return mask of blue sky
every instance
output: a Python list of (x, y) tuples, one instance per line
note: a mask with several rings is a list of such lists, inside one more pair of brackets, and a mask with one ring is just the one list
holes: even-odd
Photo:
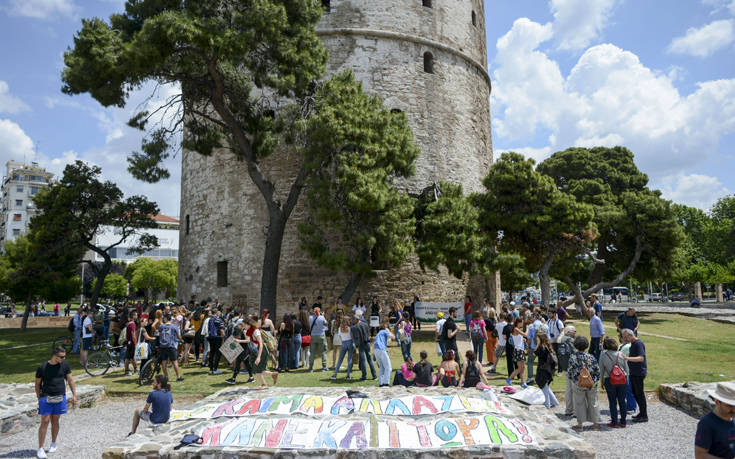
[[(651, 177), (651, 183), (669, 199), (707, 209), (717, 198), (735, 191), (735, 0), (506, 0), (485, 2), (489, 66), (493, 82), (492, 111), (495, 154), (514, 149), (538, 160), (570, 146), (625, 145), (635, 153), (638, 166)], [(172, 178), (157, 185), (142, 184), (127, 174), (125, 157), (140, 146), (140, 135), (124, 124), (137, 106), (157, 104), (176, 90), (160, 87), (152, 101), (137, 93), (126, 109), (105, 109), (87, 96), (67, 96), (60, 92), (63, 51), (70, 45), (82, 17), (104, 17), (122, 9), (123, 0), (0, 0), (0, 120), (0, 161), (32, 159), (59, 175), (66, 163), (78, 158), (101, 165), (104, 176), (119, 183), (127, 193), (142, 193), (157, 201), (165, 214), (179, 214), (179, 158), (170, 160)]]

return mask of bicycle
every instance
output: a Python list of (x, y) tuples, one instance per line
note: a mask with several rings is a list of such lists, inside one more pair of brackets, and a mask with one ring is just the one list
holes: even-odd
[(103, 375), (113, 366), (118, 366), (119, 360), (119, 351), (124, 346), (112, 346), (108, 343), (103, 343), (105, 349), (102, 351), (93, 353), (89, 356), (85, 365), (85, 371), (91, 376), (99, 376)]
[(138, 380), (140, 386), (147, 385), (151, 384), (154, 378), (157, 374), (161, 373), (162, 369), (161, 363), (158, 357), (158, 353), (156, 351), (156, 355), (152, 356), (140, 369), (139, 374), (139, 382)]
[(68, 351), (73, 347), (74, 336), (70, 335), (64, 335), (66, 336), (61, 336), (54, 339), (52, 346), (52, 350), (54, 350), (58, 347), (61, 347)]

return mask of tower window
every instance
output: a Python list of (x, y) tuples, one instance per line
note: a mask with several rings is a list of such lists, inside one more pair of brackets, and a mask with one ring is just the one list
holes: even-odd
[(190, 232), (190, 216), (187, 214), (185, 218), (185, 234), (187, 234), (187, 236)]
[(424, 61), (424, 71), (427, 73), (434, 73), (434, 69), (433, 68), (434, 64), (434, 60), (433, 55), (429, 52), (425, 52), (423, 57)]
[(422, 5), (423, 7), (432, 8), (432, 1), (430, 0), (422, 0)]
[(228, 261), (221, 261), (217, 263), (217, 287), (227, 287), (228, 283)]
[(322, 0), (322, 5), (325, 9), (328, 14), (331, 10), (331, 1), (329, 0)]
[(476, 14), (474, 10), (473, 10), (471, 15), (472, 25), (475, 26), (477, 25)]

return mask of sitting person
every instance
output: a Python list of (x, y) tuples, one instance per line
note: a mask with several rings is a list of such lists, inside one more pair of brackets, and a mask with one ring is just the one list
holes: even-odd
[(477, 387), (478, 384), (484, 383), (484, 387), (488, 387), (488, 381), (482, 368), (482, 364), (478, 360), (474, 351), (468, 350), (465, 355), (466, 357), (459, 383), (460, 387), (471, 388)]
[[(131, 432), (127, 435), (135, 434), (141, 419), (154, 425), (166, 423), (169, 419), (171, 408), (173, 401), (167, 377), (162, 374), (157, 374), (153, 383), (153, 391), (148, 395), (145, 406), (143, 410), (135, 409), (134, 416)], [(152, 412), (148, 410), (152, 408)]]
[(413, 386), (415, 385), (415, 381), (417, 376), (414, 370), (414, 364), (410, 356), (406, 357), (405, 361), (402, 365), (400, 370), (396, 372), (396, 374), (394, 378), (393, 385), (402, 385), (406, 387)]
[(460, 372), (460, 368), (458, 364), (455, 360), (455, 351), (449, 348), (444, 355), (444, 360), (439, 368), (438, 379), (441, 383), (443, 387), (458, 386), (459, 381), (458, 376)]
[(415, 364), (413, 370), (416, 374), (415, 381), (415, 385), (418, 387), (427, 387), (433, 385), (432, 375), (433, 369), (432, 365), (427, 359), (428, 356), (426, 351), (421, 351), (420, 356), (421, 360)]

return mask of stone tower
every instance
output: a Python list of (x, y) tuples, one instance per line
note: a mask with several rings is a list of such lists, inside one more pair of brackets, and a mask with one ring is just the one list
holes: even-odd
[[(466, 192), (478, 191), (492, 161), (490, 106), (491, 83), (487, 70), (484, 5), (482, 0), (323, 0), (328, 10), (316, 29), (330, 53), (328, 73), (351, 69), (366, 91), (380, 94), (386, 107), (406, 114), (422, 153), (417, 162), (415, 176), (398, 185), (414, 193), (437, 181), (443, 180), (462, 184)], [(188, 300), (193, 294), (199, 299), (218, 297), (223, 302), (252, 308), (258, 304), (267, 217), (261, 195), (250, 181), (245, 165), (223, 155), (208, 157), (185, 151), (182, 158), (181, 227), (179, 262), (179, 297)], [(498, 298), (497, 279), (488, 285), (458, 280), (444, 273), (421, 272), (414, 257), (402, 269), (376, 273), (376, 277), (363, 281), (355, 294), (364, 296), (375, 294), (383, 298), (409, 298), (415, 294), (426, 301), (460, 301), (467, 292)], [(309, 301), (321, 294), (331, 304), (347, 283), (348, 277), (319, 268), (298, 247), (296, 223), (303, 218), (303, 207), (298, 205), (291, 216), (282, 247), (277, 305), (280, 313), (294, 308), (299, 297), (306, 296)], [(282, 155), (274, 155), (264, 166), (273, 177), (288, 177), (293, 173), (291, 161)]]

